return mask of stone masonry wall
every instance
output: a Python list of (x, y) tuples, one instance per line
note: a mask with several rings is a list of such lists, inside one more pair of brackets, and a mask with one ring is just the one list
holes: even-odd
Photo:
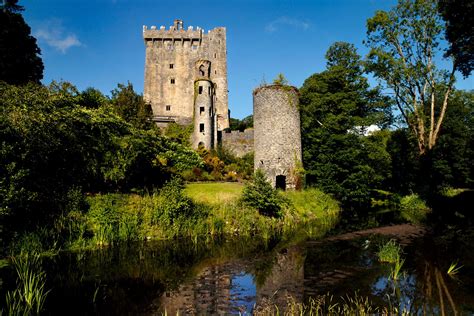
[(232, 152), (235, 156), (240, 157), (244, 156), (246, 154), (250, 153), (254, 151), (254, 129), (248, 129), (243, 132), (237, 131), (222, 132), (222, 146)]
[(255, 140), (254, 138), (255, 153), (254, 168), (263, 170), (268, 179), (274, 187), (278, 187), (277, 175), (283, 182), (282, 186), (286, 189), (293, 189), (297, 187), (299, 181), (298, 176), (298, 169), (301, 167), (302, 155), (300, 121), (300, 116), (298, 106), (298, 91), (295, 87), (276, 85), (270, 85), (255, 89), (253, 95)]
[(228, 114), (227, 60), (226, 41), (226, 29), (222, 27), (215, 28), (206, 32), (202, 29), (190, 26), (185, 30), (182, 21), (176, 19), (174, 25), (168, 28), (155, 26), (143, 27), (143, 36), (146, 48), (145, 71), (144, 99), (152, 105), (153, 114), (156, 119), (175, 121), (180, 124), (188, 124), (193, 121), (194, 99), (195, 63), (200, 60), (210, 60), (210, 79), (215, 85), (215, 102), (218, 131), (229, 127)]

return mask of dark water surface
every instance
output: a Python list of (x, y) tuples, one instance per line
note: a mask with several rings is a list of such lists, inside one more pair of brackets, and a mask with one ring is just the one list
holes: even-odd
[[(309, 298), (330, 293), (336, 302), (341, 296), (367, 296), (373, 304), (383, 306), (390, 304), (403, 307), (415, 314), (455, 314), (474, 314), (474, 253), (465, 250), (460, 243), (435, 242), (433, 236), (426, 236), (405, 247), (403, 256), (406, 260), (402, 270), (404, 275), (397, 281), (389, 279), (391, 265), (379, 263), (376, 256), (377, 246), (388, 238), (373, 236), (354, 239), (293, 243), (273, 241), (265, 243), (250, 239), (205, 243), (195, 243), (183, 241), (151, 242), (124, 245), (88, 252), (69, 252), (44, 260), (43, 265), (47, 275), (47, 288), (51, 289), (45, 305), (45, 314), (64, 315), (161, 315), (166, 309), (167, 315), (184, 314), (251, 314), (253, 309), (264, 301), (277, 305), (284, 311), (289, 295), (297, 302), (307, 302)], [(2, 281), (1, 295), (14, 284), (14, 274), (10, 266), (0, 270)], [(463, 266), (454, 278), (445, 273), (450, 264), (456, 261)]]

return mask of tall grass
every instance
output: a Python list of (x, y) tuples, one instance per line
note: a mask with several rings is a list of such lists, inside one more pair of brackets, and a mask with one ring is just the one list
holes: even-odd
[(409, 315), (409, 311), (405, 309), (391, 306), (385, 307), (381, 307), (374, 304), (366, 297), (357, 296), (357, 292), (354, 296), (341, 297), (337, 303), (333, 296), (328, 294), (310, 298), (306, 304), (297, 302), (290, 296), (287, 300), (287, 305), (279, 308), (269, 300), (262, 301), (255, 309), (253, 314), (258, 316), (277, 315), (298, 315), (327, 316), (346, 315), (350, 316), (357, 315), (361, 316), (370, 315)]
[(12, 262), (17, 274), (17, 287), (15, 290), (7, 292), (6, 297), (6, 313), (9, 315), (39, 315), (43, 308), (44, 303), (49, 292), (45, 290), (46, 279), (46, 275), (41, 266), (41, 262), (39, 254), (27, 254), (12, 258)]
[(387, 242), (381, 245), (377, 254), (380, 262), (386, 262), (392, 264), (390, 274), (390, 279), (395, 281), (399, 279), (401, 274), (401, 270), (404, 264), (405, 260), (401, 258), (402, 254), (401, 246), (394, 240), (392, 239)]
[(395, 240), (392, 239), (387, 242), (379, 246), (379, 250), (377, 254), (380, 262), (383, 262), (394, 263), (400, 260), (401, 254), (402, 254), (402, 250), (400, 246)]
[(416, 194), (410, 194), (412, 195), (405, 196), (400, 199), (400, 204), (399, 206), (400, 210), (400, 214), (402, 218), (412, 223), (417, 224), (421, 223), (425, 221), (427, 216), (431, 211), (431, 210), (421, 198)]
[(83, 249), (109, 246), (118, 243), (139, 240), (184, 238), (209, 240), (215, 238), (227, 236), (257, 236), (267, 241), (275, 237), (292, 236), (296, 230), (305, 233), (299, 238), (318, 237), (323, 235), (337, 223), (340, 211), (338, 203), (329, 196), (315, 189), (284, 193), (287, 201), (283, 207), (281, 217), (277, 218), (263, 215), (257, 210), (243, 204), (240, 199), (243, 186), (237, 183), (195, 183), (184, 186), (179, 183), (171, 182), (162, 189), (140, 194), (101, 194), (85, 197), (89, 210), (83, 211), (74, 210), (58, 218), (55, 230), (47, 233), (42, 231), (34, 232), (19, 239), (18, 253), (25, 251), (44, 252), (43, 242), (49, 233), (62, 242), (58, 246), (68, 249)]

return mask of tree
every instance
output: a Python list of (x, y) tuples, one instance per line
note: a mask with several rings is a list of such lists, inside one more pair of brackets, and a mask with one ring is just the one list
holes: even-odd
[[(448, 101), (455, 81), (455, 67), (453, 63), (449, 71), (438, 69), (435, 62), (441, 50), (440, 46), (443, 24), (437, 11), (436, 2), (432, 0), (399, 0), (398, 5), (389, 11), (377, 11), (375, 15), (367, 21), (367, 44), (371, 49), (368, 55), (368, 69), (373, 72), (376, 77), (385, 83), (387, 88), (393, 91), (395, 102), (404, 121), (416, 137), (419, 153), (423, 155), (434, 147), (438, 138), (448, 105)], [(440, 99), (435, 96), (442, 95)]]
[(286, 202), (285, 198), (279, 194), (279, 192), (275, 189), (272, 186), (268, 181), (264, 173), (261, 169), (257, 169), (251, 181), (246, 184), (242, 193), (242, 200), (245, 205), (255, 208), (263, 215), (275, 217), (282, 217), (282, 208)]
[(446, 23), (446, 38), (450, 43), (450, 47), (447, 51), (446, 55), (454, 58), (457, 70), (461, 72), (465, 78), (469, 76), (474, 66), (474, 2), (470, 0), (439, 0), (439, 11)]
[(254, 127), (253, 126), (253, 115), (249, 115), (241, 120), (234, 118), (230, 118), (230, 130), (237, 130), (243, 132), (245, 129)]
[(118, 84), (117, 88), (111, 91), (112, 95), (111, 102), (113, 107), (118, 115), (120, 115), (123, 119), (137, 127), (147, 129), (153, 127), (153, 124), (150, 119), (152, 115), (151, 105), (144, 102), (142, 95), (135, 93), (132, 83), (128, 82), (127, 85), (122, 84)]
[(364, 136), (356, 131), (363, 131), (365, 127), (375, 124), (382, 126), (389, 124), (390, 115), (386, 112), (389, 107), (389, 100), (381, 96), (379, 89), (370, 89), (367, 80), (363, 75), (362, 60), (351, 43), (337, 42), (330, 47), (326, 55), (328, 69), (306, 79), (300, 91), (300, 101), (302, 132), (303, 156), (303, 162), (306, 172), (306, 180), (309, 185), (316, 185), (328, 193), (332, 193), (346, 206), (354, 207), (358, 205), (367, 205), (370, 200), (370, 190), (380, 187), (387, 175), (389, 160), (388, 155), (383, 154), (385, 150), (385, 142), (378, 139)]
[(23, 10), (22, 6), (17, 5), (18, 0), (6, 0), (0, 7), (0, 81), (4, 81), (10, 84), (21, 85), (30, 82), (39, 83), (43, 76), (43, 63), (40, 57), (40, 50), (34, 37), (30, 35), (31, 31), (29, 26), (25, 22), (22, 16), (19, 12)]

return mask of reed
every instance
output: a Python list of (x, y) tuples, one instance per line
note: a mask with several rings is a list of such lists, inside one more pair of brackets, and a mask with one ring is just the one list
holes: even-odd
[(6, 297), (6, 313), (9, 315), (39, 315), (43, 309), (44, 303), (49, 292), (45, 290), (46, 279), (46, 275), (41, 266), (41, 262), (39, 254), (26, 254), (12, 258), (12, 263), (17, 274), (17, 287), (15, 290), (7, 292)]

